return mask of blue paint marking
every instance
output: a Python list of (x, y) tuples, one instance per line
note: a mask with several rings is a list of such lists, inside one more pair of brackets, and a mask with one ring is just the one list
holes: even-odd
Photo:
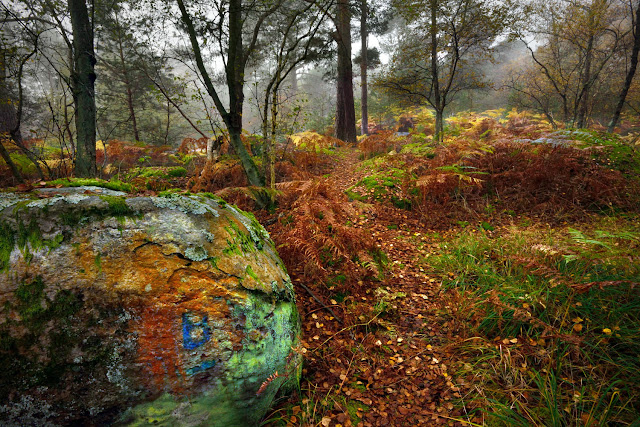
[(201, 372), (213, 367), (216, 365), (216, 361), (205, 361), (200, 365), (190, 368), (186, 370), (187, 375), (193, 375), (199, 372)]
[(183, 338), (183, 345), (185, 349), (192, 350), (201, 346), (210, 340), (210, 330), (207, 324), (208, 317), (204, 316), (200, 321), (194, 321), (194, 316), (188, 313), (184, 313), (182, 316)]

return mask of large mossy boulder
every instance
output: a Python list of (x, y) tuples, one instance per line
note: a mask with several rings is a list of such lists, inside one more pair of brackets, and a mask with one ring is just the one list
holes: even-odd
[(0, 425), (174, 425), (251, 426), (259, 423), (282, 384), (297, 384), (301, 360), (296, 351), (300, 330), (292, 285), (268, 235), (253, 217), (220, 200), (206, 196), (127, 197), (123, 193), (91, 187), (68, 189), (49, 189), (26, 195), (0, 194)]

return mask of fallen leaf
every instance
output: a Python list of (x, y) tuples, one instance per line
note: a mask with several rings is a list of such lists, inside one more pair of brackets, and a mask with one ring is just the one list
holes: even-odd
[(30, 184), (19, 184), (16, 188), (17, 192), (26, 192), (31, 191), (34, 187)]

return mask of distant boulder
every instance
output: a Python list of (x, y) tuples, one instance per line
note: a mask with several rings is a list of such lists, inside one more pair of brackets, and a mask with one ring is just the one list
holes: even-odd
[(123, 193), (94, 187), (82, 187), (71, 189), (49, 189), (26, 195), (0, 192), (0, 411), (0, 425), (73, 425), (136, 424), (236, 426), (257, 425), (268, 409), (278, 389), (286, 382), (297, 383), (300, 370), (300, 357), (296, 351), (300, 329), (292, 284), (265, 229), (251, 216), (216, 198), (204, 196), (128, 197)]

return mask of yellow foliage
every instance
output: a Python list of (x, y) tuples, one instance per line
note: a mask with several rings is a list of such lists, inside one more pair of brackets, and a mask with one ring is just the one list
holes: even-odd
[(310, 151), (315, 151), (317, 152), (323, 149), (327, 149), (344, 144), (340, 139), (322, 135), (315, 132), (306, 131), (298, 133), (289, 136), (289, 139), (296, 147)]
[(497, 109), (491, 110), (486, 110), (480, 114), (491, 118), (498, 118), (503, 116), (506, 110), (505, 108), (501, 108)]

